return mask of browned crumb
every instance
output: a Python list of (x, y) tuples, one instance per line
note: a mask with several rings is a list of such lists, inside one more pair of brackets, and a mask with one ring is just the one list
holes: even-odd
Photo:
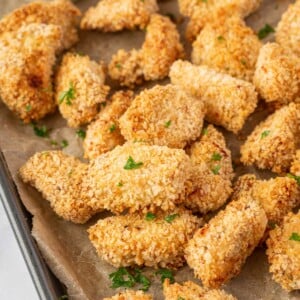
[(297, 176), (300, 176), (300, 150), (297, 150), (295, 155), (294, 155), (290, 170), (291, 173)]
[(142, 291), (126, 290), (123, 292), (121, 292), (117, 294), (112, 297), (108, 298), (104, 298), (103, 300), (153, 300), (153, 299), (152, 295), (146, 294)]

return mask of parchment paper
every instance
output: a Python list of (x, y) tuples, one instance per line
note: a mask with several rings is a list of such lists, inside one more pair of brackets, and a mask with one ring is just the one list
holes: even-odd
[[(101, 215), (96, 216), (85, 225), (76, 225), (63, 220), (55, 215), (49, 205), (36, 190), (22, 183), (17, 175), (17, 171), (26, 160), (37, 151), (52, 149), (49, 140), (35, 136), (30, 125), (24, 125), (7, 110), (4, 104), (0, 102), (0, 145), (5, 157), (24, 205), (33, 216), (33, 226), (32, 233), (38, 244), (47, 262), (54, 273), (67, 287), (70, 299), (91, 300), (96, 300), (115, 294), (118, 290), (111, 290), (108, 274), (116, 270), (98, 258), (88, 238), (86, 230), (90, 225), (94, 224)], [(300, 299), (300, 293), (293, 293), (289, 294), (283, 291), (280, 286), (273, 281), (269, 273), (264, 248), (258, 248), (248, 260), (240, 275), (227, 284), (224, 288), (239, 299), (251, 300), (258, 299), (272, 300), (285, 299)], [(80, 42), (77, 46), (78, 51), (88, 54), (94, 59), (109, 62), (111, 55), (121, 48), (130, 49), (134, 47), (139, 48), (144, 38), (144, 32), (135, 31), (110, 34), (105, 34), (97, 32), (80, 32)], [(65, 121), (57, 113), (41, 121), (41, 123), (52, 129), (50, 138), (59, 141), (67, 138), (69, 145), (64, 151), (78, 157), (82, 155), (81, 141), (76, 137), (75, 130), (67, 128)], [(260, 29), (266, 22), (275, 27), (282, 13), (292, 1), (282, 0), (275, 1), (270, 0), (264, 2), (260, 10), (246, 21), (256, 30)], [(256, 124), (266, 116), (268, 112), (260, 107), (249, 119), (239, 138), (223, 130), (229, 146), (232, 151), (234, 160), (238, 157), (240, 143)], [(154, 270), (147, 268), (146, 273), (153, 282), (149, 292), (154, 294), (154, 299), (163, 299), (160, 279), (154, 275)], [(28, 1), (20, 0), (0, 1), (0, 14), (2, 15)], [(171, 13), (180, 18), (178, 12), (176, 1), (160, 1), (161, 13)], [(176, 272), (175, 280), (180, 282), (189, 279), (199, 283), (194, 277), (189, 267), (184, 267)], [(246, 168), (239, 166), (235, 169), (238, 175), (247, 172), (254, 172), (261, 178), (267, 178), (273, 176), (268, 172), (259, 172), (253, 168)], [(83, 11), (98, 1), (81, 0), (76, 3)], [(182, 34), (184, 31), (185, 23), (179, 25)], [(190, 49), (186, 44), (188, 53)]]

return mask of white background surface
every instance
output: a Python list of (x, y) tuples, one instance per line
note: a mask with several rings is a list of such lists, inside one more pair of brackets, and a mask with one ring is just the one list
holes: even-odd
[(1, 200), (0, 201), (0, 300), (38, 300), (39, 298), (36, 291), (28, 270), (24, 260), (5, 212)]

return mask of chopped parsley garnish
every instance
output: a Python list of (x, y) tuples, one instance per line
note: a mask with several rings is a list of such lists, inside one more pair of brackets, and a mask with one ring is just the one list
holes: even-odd
[(287, 177), (291, 178), (297, 181), (298, 185), (300, 185), (300, 176), (297, 176), (289, 173), (288, 175), (287, 173)]
[(171, 120), (170, 120), (166, 122), (165, 122), (164, 126), (165, 128), (169, 128), (171, 124)]
[(58, 144), (58, 142), (54, 140), (50, 140), (50, 144), (54, 146), (57, 146)]
[(124, 186), (123, 185), (123, 182), (121, 181), (119, 182), (118, 182), (117, 186), (120, 187)]
[(135, 278), (130, 274), (126, 268), (122, 267), (120, 267), (117, 271), (110, 274), (109, 275), (110, 280), (111, 278), (112, 283), (111, 288), (116, 289), (114, 288), (125, 287), (130, 288), (134, 286), (135, 282)]
[(62, 104), (64, 100), (67, 106), (68, 105), (72, 105), (72, 104), (71, 100), (75, 99), (75, 90), (72, 82), (71, 81), (69, 89), (67, 91), (63, 91), (60, 95), (59, 100), (59, 104)]
[(116, 129), (116, 125), (114, 124), (112, 124), (109, 128), (110, 133), (114, 132)]
[(62, 140), (61, 145), (62, 148), (66, 148), (69, 144), (67, 140), (63, 139), (65, 140)]
[(31, 111), (32, 107), (31, 104), (27, 104), (25, 108), (26, 112), (27, 112)]
[(143, 164), (143, 162), (135, 162), (133, 158), (130, 155), (129, 157), (125, 165), (124, 164), (124, 169), (127, 170), (137, 169), (141, 167)]
[(265, 130), (267, 131), (263, 131), (261, 135), (261, 139), (265, 138), (270, 134), (270, 130)]
[(216, 152), (215, 151), (212, 155), (211, 160), (214, 161), (220, 161), (222, 159), (222, 155), (220, 153)]
[(171, 284), (175, 282), (173, 274), (171, 270), (167, 269), (161, 269), (159, 270), (154, 274), (159, 275), (161, 275), (161, 281), (163, 284), (165, 279), (169, 279)]
[(84, 139), (85, 139), (86, 135), (86, 134), (85, 130), (81, 129), (78, 129), (76, 132), (76, 134), (79, 138)]
[(218, 175), (221, 168), (221, 166), (219, 165), (214, 166), (211, 170), (213, 173), (213, 174)]
[(118, 63), (115, 65), (117, 69), (121, 70), (122, 69), (122, 65), (119, 63)]
[(145, 220), (150, 221), (154, 220), (156, 218), (155, 214), (154, 214), (150, 212), (148, 212), (145, 217)]
[(207, 3), (208, 0), (201, 0), (201, 2)]
[(208, 133), (208, 129), (206, 128), (205, 127), (202, 131), (202, 135), (207, 135)]
[(171, 223), (175, 218), (179, 216), (178, 214), (171, 214), (173, 215), (169, 215), (164, 218), (165, 221), (169, 223)]
[(220, 35), (220, 36), (217, 37), (218, 41), (225, 41), (225, 38), (224, 37)]
[(268, 24), (265, 24), (265, 26), (259, 30), (258, 35), (259, 39), (263, 39), (269, 35), (271, 33), (275, 32), (274, 28)]
[(300, 235), (298, 233), (294, 232), (293, 232), (290, 237), (289, 240), (297, 241), (300, 242)]
[(64, 300), (68, 299), (68, 296), (67, 295), (63, 295), (61, 296), (60, 296), (58, 300)]
[(107, 103), (108, 102), (103, 101), (105, 102), (103, 102), (99, 104), (103, 107), (106, 107)]
[(277, 224), (273, 221), (269, 221), (268, 223), (268, 227), (271, 229), (275, 229), (275, 228)]
[(135, 271), (134, 278), (137, 284), (138, 283), (142, 285), (143, 286), (139, 289), (143, 291), (148, 291), (149, 288), (151, 284), (150, 280), (140, 272), (142, 271), (138, 269), (133, 270)]
[(33, 129), (35, 134), (40, 137), (48, 137), (49, 135), (49, 131), (45, 125), (40, 126), (40, 127), (37, 125), (33, 123), (32, 126), (33, 124)]
[(241, 62), (244, 66), (247, 66), (247, 61), (245, 59), (241, 59), (240, 63)]
[(184, 300), (186, 299), (180, 296), (178, 296), (177, 300)]

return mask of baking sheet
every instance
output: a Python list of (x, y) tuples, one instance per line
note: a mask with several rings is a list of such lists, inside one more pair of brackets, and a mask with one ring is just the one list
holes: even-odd
[[(54, 273), (68, 288), (69, 299), (93, 300), (111, 296), (118, 291), (110, 288), (111, 283), (107, 275), (116, 270), (106, 263), (99, 260), (94, 249), (88, 239), (86, 229), (104, 215), (97, 215), (85, 225), (76, 225), (63, 220), (55, 215), (49, 205), (36, 190), (22, 183), (17, 175), (18, 169), (32, 155), (38, 151), (53, 149), (49, 140), (35, 136), (31, 125), (24, 125), (9, 112), (4, 105), (0, 102), (0, 146), (23, 202), (28, 211), (34, 216), (32, 233), (38, 244), (47, 262)], [(289, 294), (283, 291), (280, 286), (273, 281), (269, 273), (264, 248), (258, 248), (248, 260), (240, 275), (223, 288), (239, 299), (251, 300), (256, 299), (274, 300), (283, 299), (300, 299), (300, 293), (294, 292)], [(144, 32), (137, 31), (108, 34), (96, 32), (80, 32), (80, 42), (76, 47), (78, 51), (88, 54), (94, 59), (109, 62), (111, 55), (121, 48), (129, 49), (141, 47), (144, 37)], [(68, 128), (65, 121), (57, 113), (44, 119), (40, 123), (51, 129), (51, 138), (57, 141), (68, 140), (69, 146), (63, 151), (82, 158), (82, 151), (81, 140), (76, 137), (75, 130)], [(267, 23), (275, 27), (282, 13), (290, 1), (285, 0), (273, 1), (264, 1), (260, 10), (246, 21), (257, 31)], [(152, 285), (149, 292), (153, 294), (155, 299), (163, 299), (160, 279), (154, 275), (154, 269), (145, 269), (146, 274), (151, 279)], [(250, 117), (241, 135), (243, 137), (250, 132), (257, 122), (266, 116), (267, 112), (260, 106), (254, 115)], [(238, 156), (241, 139), (236, 138), (233, 134), (224, 131), (226, 136), (227, 142), (233, 153), (234, 160)], [(178, 10), (176, 1), (165, 1), (158, 2), (162, 13), (171, 13), (179, 18)], [(10, 1), (1, 1), (0, 10), (1, 15), (29, 1), (12, 0)], [(191, 271), (187, 266), (177, 271), (175, 278), (178, 282), (189, 279), (199, 283), (194, 277)], [(239, 174), (249, 171), (254, 172), (262, 179), (272, 175), (268, 172), (259, 172), (252, 168), (245, 169), (239, 166), (236, 170)], [(76, 2), (82, 11), (98, 1), (81, 0)], [(184, 32), (185, 22), (179, 25), (182, 34)]]

